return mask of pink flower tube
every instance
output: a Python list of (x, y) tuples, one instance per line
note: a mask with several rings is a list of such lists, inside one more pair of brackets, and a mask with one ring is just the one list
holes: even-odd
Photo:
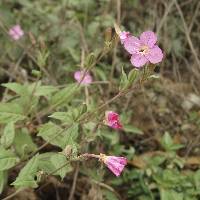
[(120, 40), (127, 52), (131, 54), (131, 61), (132, 65), (138, 68), (142, 67), (144, 65), (148, 62), (155, 64), (161, 62), (163, 58), (163, 54), (161, 49), (156, 45), (157, 39), (157, 37), (154, 32), (150, 31), (143, 32), (140, 36), (139, 38), (132, 36), (131, 36), (129, 32), (124, 32), (124, 31), (119, 33)]
[(100, 154), (100, 160), (110, 169), (112, 173), (116, 175), (117, 177), (120, 176), (120, 175), (122, 172), (124, 168), (127, 164), (127, 159), (124, 157), (111, 156), (107, 156), (103, 154)]
[(20, 25), (17, 25), (13, 26), (13, 27), (9, 29), (9, 34), (14, 40), (18, 40), (24, 35), (24, 31), (21, 29)]
[[(84, 70), (80, 70), (82, 71), (76, 71), (74, 74), (75, 81), (76, 80), (79, 84), (81, 81), (81, 85), (90, 85), (88, 84), (92, 83), (92, 77), (89, 73), (88, 71), (86, 74)], [(83, 77), (84, 75), (84, 79)]]
[(110, 111), (106, 111), (105, 114), (105, 121), (104, 119), (105, 124), (111, 127), (111, 128), (118, 129), (122, 129), (122, 124), (120, 122), (119, 116), (116, 112)]

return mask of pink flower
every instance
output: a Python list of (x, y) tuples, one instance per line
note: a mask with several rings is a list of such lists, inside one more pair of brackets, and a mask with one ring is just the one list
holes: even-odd
[(122, 44), (124, 44), (125, 41), (130, 35), (131, 37), (130, 32), (122, 31), (124, 32), (120, 32), (119, 36)]
[(9, 34), (14, 40), (18, 40), (24, 35), (24, 31), (21, 29), (20, 25), (17, 25), (13, 26), (11, 29), (10, 27)]
[(120, 175), (123, 170), (125, 166), (126, 164), (127, 166), (127, 159), (124, 157), (111, 156), (107, 156), (103, 154), (100, 154), (100, 159), (116, 176), (120, 176)]
[(116, 113), (112, 111), (106, 111), (105, 114), (105, 121), (104, 121), (106, 125), (110, 126), (112, 128), (116, 129), (120, 129), (122, 128), (122, 124), (120, 122), (119, 115)]
[[(87, 85), (91, 83), (92, 81), (92, 77), (87, 71), (86, 74), (84, 70), (80, 71), (76, 71), (74, 74), (74, 77), (79, 84), (81, 82), (82, 85)], [(84, 79), (83, 77), (84, 75)]]
[(150, 31), (146, 31), (141, 34), (139, 38), (132, 36), (126, 32), (125, 33), (123, 32), (120, 33), (121, 36), (120, 37), (121, 41), (124, 46), (125, 49), (132, 55), (131, 58), (131, 64), (138, 68), (144, 65), (148, 62), (155, 64), (161, 62), (163, 58), (163, 54), (161, 49), (156, 45), (157, 39), (157, 37), (154, 32)]

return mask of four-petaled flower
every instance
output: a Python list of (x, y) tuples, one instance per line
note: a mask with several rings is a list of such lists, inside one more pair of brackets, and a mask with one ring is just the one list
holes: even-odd
[(14, 40), (18, 40), (24, 35), (24, 31), (21, 29), (20, 25), (17, 25), (13, 26), (13, 27), (9, 29), (9, 34)]
[(132, 36), (131, 36), (129, 32), (121, 32), (119, 35), (121, 42), (124, 46), (124, 47), (131, 55), (131, 64), (138, 68), (144, 65), (148, 62), (155, 64), (161, 62), (163, 58), (163, 54), (161, 49), (156, 45), (157, 39), (157, 37), (154, 32), (150, 31), (146, 31), (141, 34), (139, 38)]
[(92, 76), (88, 73), (90, 72), (86, 72), (83, 70), (79, 71), (77, 71), (74, 73), (74, 77), (78, 83), (80, 83), (82, 85), (87, 85), (91, 83), (92, 83)]
[(104, 119), (105, 124), (111, 127), (112, 128), (116, 129), (120, 129), (122, 128), (122, 124), (120, 122), (119, 115), (116, 113), (112, 111), (106, 111), (105, 114), (105, 121)]
[(127, 166), (127, 159), (124, 157), (111, 156), (107, 156), (104, 154), (100, 154), (100, 158), (99, 156), (100, 161), (102, 161), (116, 176), (120, 176), (120, 175), (123, 170), (125, 166), (126, 164)]

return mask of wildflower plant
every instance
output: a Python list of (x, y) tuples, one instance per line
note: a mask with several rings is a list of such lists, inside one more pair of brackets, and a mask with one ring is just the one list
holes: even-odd
[[(120, 105), (114, 103), (140, 88), (153, 77), (155, 65), (163, 61), (163, 52), (156, 43), (158, 39), (155, 33), (151, 31), (144, 31), (139, 38), (134, 36), (129, 32), (121, 31), (119, 26), (115, 24), (115, 35), (108, 31), (103, 44), (99, 49), (88, 48), (85, 39), (82, 35), (82, 48), (78, 54), (72, 47), (78, 37), (75, 32), (69, 36), (76, 39), (72, 41), (68, 40), (67, 45), (56, 39), (59, 35), (58, 26), (52, 33), (56, 35), (51, 42), (58, 41), (61, 54), (68, 52), (68, 56), (77, 64), (73, 67), (67, 65), (57, 80), (56, 70), (50, 73), (47, 66), (53, 64), (48, 60), (56, 55), (56, 51), (49, 51), (42, 37), (37, 39), (35, 35), (30, 32), (25, 35), (22, 26), (17, 25), (5, 31), (6, 36), (11, 40), (13, 45), (24, 45), (20, 41), (24, 37), (31, 43), (29, 48), (25, 48), (18, 62), (19, 63), (27, 56), (31, 61), (29, 76), (23, 71), (19, 71), (23, 80), (13, 79), (7, 83), (2, 84), (4, 91), (3, 99), (0, 105), (0, 122), (1, 126), (0, 143), (0, 194), (4, 191), (11, 171), (17, 171), (16, 175), (9, 182), (10, 187), (14, 187), (16, 191), (7, 198), (11, 198), (27, 188), (39, 188), (41, 183), (51, 176), (57, 177), (61, 181), (65, 181), (66, 176), (71, 175), (76, 182), (77, 176), (88, 177), (87, 183), (104, 187), (107, 200), (109, 197), (108, 192), (112, 192), (115, 197), (114, 190), (108, 184), (120, 187), (124, 183), (131, 187), (128, 195), (132, 197), (131, 190), (137, 195), (138, 183), (142, 185), (139, 189), (143, 188), (150, 199), (153, 199), (151, 191), (146, 185), (151, 175), (152, 186), (156, 182), (161, 195), (164, 195), (165, 191), (161, 184), (164, 179), (160, 165), (166, 162), (182, 168), (182, 160), (174, 155), (176, 150), (183, 147), (179, 145), (175, 145), (169, 135), (165, 134), (160, 144), (167, 151), (157, 159), (140, 161), (141, 173), (133, 170), (135, 151), (134, 147), (128, 149), (123, 138), (126, 133), (143, 134), (142, 130), (133, 126), (129, 120), (124, 120), (128, 113), (123, 113)], [(116, 81), (106, 75), (112, 74), (112, 67), (108, 65), (102, 69), (102, 61), (109, 53), (120, 49), (119, 44), (130, 54), (132, 66), (118, 66), (119, 76)], [(172, 177), (176, 174), (175, 170), (171, 174), (166, 170), (166, 174)], [(96, 35), (90, 30), (87, 35), (94, 36), (96, 41)], [(54, 65), (63, 63), (55, 58)], [(110, 181), (103, 183), (107, 176), (111, 177)], [(61, 84), (60, 79), (66, 80), (65, 84)], [(113, 94), (108, 100), (107, 93)], [(107, 74), (102, 70), (109, 70)], [(121, 54), (126, 54), (123, 49)], [(77, 27), (81, 29), (79, 22)], [(100, 87), (100, 83), (106, 87)], [(137, 183), (132, 181), (136, 179)], [(170, 180), (175, 185), (176, 183)]]
[[(40, 73), (36, 74), (38, 80), (34, 83), (21, 85), (23, 84), (15, 82), (3, 84), (8, 90), (12, 91), (16, 94), (15, 98), (5, 103), (1, 103), (0, 123), (5, 125), (4, 132), (1, 138), (1, 151), (0, 170), (5, 173), (10, 169), (23, 163), (24, 166), (19, 173), (12, 185), (19, 189), (29, 187), (37, 188), (40, 180), (35, 178), (39, 174), (54, 175), (58, 175), (63, 179), (67, 173), (73, 170), (73, 162), (83, 161), (86, 159), (97, 158), (100, 162), (105, 164), (110, 171), (117, 177), (121, 175), (127, 164), (127, 158), (116, 155), (107, 155), (103, 150), (93, 149), (81, 145), (87, 141), (87, 136), (81, 136), (81, 132), (86, 132), (87, 125), (91, 123), (96, 126), (88, 130), (92, 132), (92, 142), (98, 139), (96, 134), (98, 131), (101, 135), (101, 127), (97, 124), (102, 123), (116, 130), (123, 130), (123, 126), (119, 118), (119, 114), (113, 111), (107, 111), (106, 107), (111, 105), (114, 100), (123, 96), (133, 90), (136, 84), (138, 86), (142, 83), (140, 82), (148, 79), (149, 74), (147, 76), (134, 69), (127, 75), (123, 71), (122, 76), (122, 86), (113, 98), (93, 109), (87, 99), (87, 104), (80, 103), (79, 105), (73, 106), (72, 102), (77, 94), (82, 93), (83, 87), (87, 85), (89, 88), (93, 80), (92, 76), (90, 75), (89, 70), (94, 70), (92, 61), (85, 69), (74, 72), (74, 77), (75, 81), (60, 89), (52, 85), (42, 85)], [(145, 32), (140, 39), (143, 44), (137, 39), (132, 36), (128, 33), (121, 32), (119, 36), (122, 44), (129, 53), (136, 54), (144, 55), (138, 51), (145, 45), (146, 50), (151, 52), (158, 48), (155, 44), (156, 40), (155, 36), (152, 32)], [(18, 25), (9, 30), (9, 35), (16, 40), (23, 36), (23, 32)], [(57, 147), (61, 151), (41, 153), (40, 151), (50, 144)], [(40, 148), (33, 142), (29, 132), (44, 141)], [(33, 114), (38, 111), (40, 120), (44, 116), (49, 116), (47, 122), (37, 126), (37, 115)], [(38, 106), (45, 96), (49, 106), (45, 108)], [(105, 111), (105, 117), (97, 117), (103, 113)], [(17, 151), (16, 155), (12, 150), (13, 146)], [(135, 41), (137, 41), (139, 46), (135, 47)], [(157, 61), (161, 61), (160, 55), (157, 55), (159, 57)], [(148, 37), (153, 40), (148, 42)], [(26, 141), (21, 141), (21, 136)], [(25, 145), (28, 140), (29, 142), (28, 146)], [(18, 148), (21, 143), (21, 149)], [(66, 111), (66, 104), (68, 106)], [(119, 134), (117, 131), (115, 134)]]

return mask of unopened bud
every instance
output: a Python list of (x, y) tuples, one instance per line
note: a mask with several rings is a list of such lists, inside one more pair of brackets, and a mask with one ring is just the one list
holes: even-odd
[(118, 36), (121, 32), (121, 30), (119, 26), (115, 23), (114, 24), (115, 32), (116, 32)]
[(36, 44), (36, 40), (34, 36), (30, 31), (28, 34), (31, 42), (33, 46), (34, 45)]
[(105, 42), (110, 42), (112, 38), (112, 29), (110, 27), (106, 29), (105, 32)]
[(72, 153), (72, 149), (71, 145), (67, 145), (63, 151), (64, 155), (67, 157), (69, 157)]

